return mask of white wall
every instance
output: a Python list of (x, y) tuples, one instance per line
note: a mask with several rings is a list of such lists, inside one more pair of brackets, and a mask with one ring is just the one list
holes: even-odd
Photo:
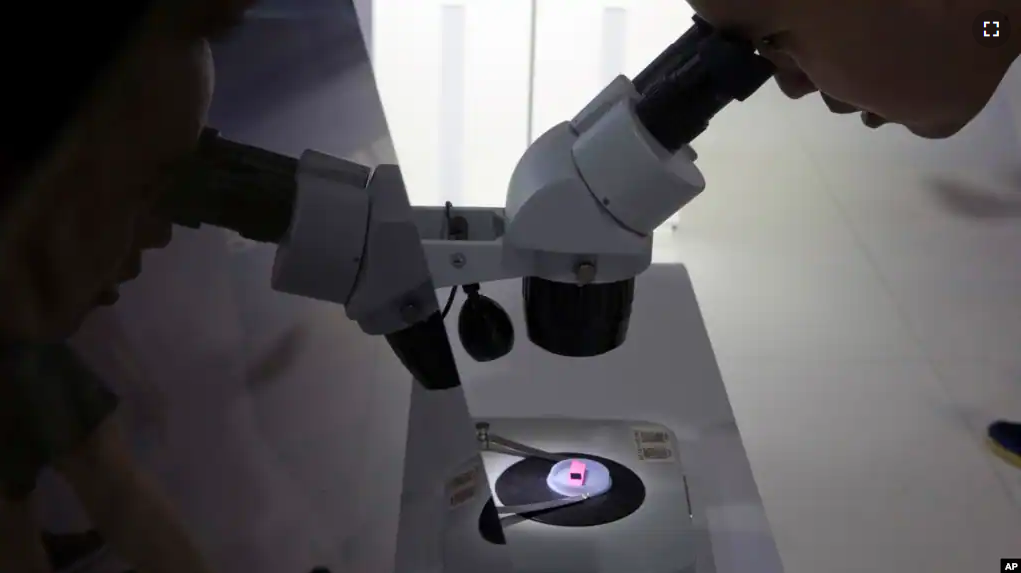
[[(538, 0), (535, 18), (535, 73), (531, 78), (532, 3), (524, 0), (373, 0), (373, 64), (387, 118), (413, 203), (434, 204), (449, 200), (457, 204), (502, 205), (511, 171), (530, 139), (563, 120), (570, 118), (617, 73), (635, 74), (689, 26), (692, 12), (686, 3), (673, 0)], [(529, 125), (529, 97), (534, 101)]]
[[(673, 0), (547, 0), (538, 2), (537, 18), (533, 132), (538, 135), (560, 122), (572, 117), (597, 93), (619, 73), (633, 78), (664, 49), (690, 27), (693, 12), (686, 2)], [(675, 215), (668, 223), (676, 222)]]
[(514, 163), (526, 146), (530, 9), (526, 0), (373, 0), (373, 66), (390, 129), (413, 204), (438, 204), (448, 200), (458, 204), (501, 205)]
[(536, 45), (534, 130), (538, 134), (572, 116), (615, 76), (622, 73), (633, 77), (690, 26), (693, 12), (685, 2), (670, 0), (547, 0), (538, 2)]

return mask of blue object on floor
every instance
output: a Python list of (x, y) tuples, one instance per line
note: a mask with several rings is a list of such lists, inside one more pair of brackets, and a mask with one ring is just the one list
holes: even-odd
[(993, 453), (1006, 462), (1021, 469), (1021, 423), (1000, 420), (993, 423), (988, 427), (987, 434), (989, 446)]

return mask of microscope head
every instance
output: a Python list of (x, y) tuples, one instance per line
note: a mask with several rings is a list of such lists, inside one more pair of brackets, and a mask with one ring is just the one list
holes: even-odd
[(706, 186), (695, 164), (683, 154), (678, 159), (656, 142), (638, 120), (635, 111), (636, 92), (628, 79), (618, 78), (576, 118), (552, 128), (533, 143), (516, 166), (510, 182), (506, 208), (507, 227), (503, 239), (505, 255), (525, 263), (518, 266), (530, 269), (522, 284), (527, 332), (530, 341), (553, 354), (571, 357), (597, 356), (623, 344), (630, 319), (635, 277), (651, 265), (653, 231)]
[(652, 263), (652, 232), (705, 189), (705, 183), (689, 143), (706, 128), (711, 118), (731, 101), (747, 99), (773, 75), (774, 67), (748, 43), (729, 38), (696, 17), (694, 26), (632, 82), (621, 75), (573, 119), (551, 128), (531, 145), (513, 171), (507, 197), (504, 255), (518, 266), (530, 269), (523, 279), (524, 309), (529, 340), (551, 353), (571, 357), (595, 357), (619, 347), (626, 339), (637, 276)]

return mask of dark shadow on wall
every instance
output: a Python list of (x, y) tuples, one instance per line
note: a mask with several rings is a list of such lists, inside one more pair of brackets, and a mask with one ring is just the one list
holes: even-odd
[[(340, 147), (336, 136), (323, 136), (327, 132), (351, 131), (360, 142), (373, 141), (386, 135), (385, 128), (358, 124), (358, 116), (362, 115), (364, 80), (351, 81), (353, 75), (372, 77), (367, 69), (368, 53), (351, 0), (308, 0), (284, 3), (280, 1), (262, 2), (250, 13), (244, 25), (212, 46), (216, 63), (216, 91), (208, 122), (228, 136), (286, 153), (295, 154), (313, 145), (328, 153), (341, 154), (351, 151)], [(355, 107), (361, 112), (351, 118), (350, 110)], [(315, 133), (309, 133), (309, 125), (316, 125)], [(376, 99), (375, 89), (370, 89), (372, 98)], [(358, 83), (363, 89), (351, 88)]]
[(940, 206), (952, 215), (970, 219), (991, 221), (1021, 219), (1021, 169), (1010, 174), (1001, 184), (981, 185), (947, 178), (934, 180), (928, 186), (930, 193)]

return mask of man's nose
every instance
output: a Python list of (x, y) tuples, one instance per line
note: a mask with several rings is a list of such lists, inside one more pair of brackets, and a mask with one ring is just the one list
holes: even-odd
[(779, 68), (775, 77), (778, 85), (783, 93), (790, 98), (795, 99), (799, 99), (807, 95), (817, 92), (818, 90), (812, 81), (801, 70), (786, 68)]
[(776, 80), (782, 92), (792, 99), (799, 99), (807, 95), (819, 92), (825, 104), (833, 113), (842, 114), (847, 114), (859, 112), (859, 108), (836, 99), (820, 91), (807, 75), (795, 68), (781, 68), (776, 75)]
[(824, 93), (821, 93), (821, 97), (829, 109), (833, 112), (839, 114), (845, 114), (856, 113), (862, 110), (854, 106), (838, 100)]

